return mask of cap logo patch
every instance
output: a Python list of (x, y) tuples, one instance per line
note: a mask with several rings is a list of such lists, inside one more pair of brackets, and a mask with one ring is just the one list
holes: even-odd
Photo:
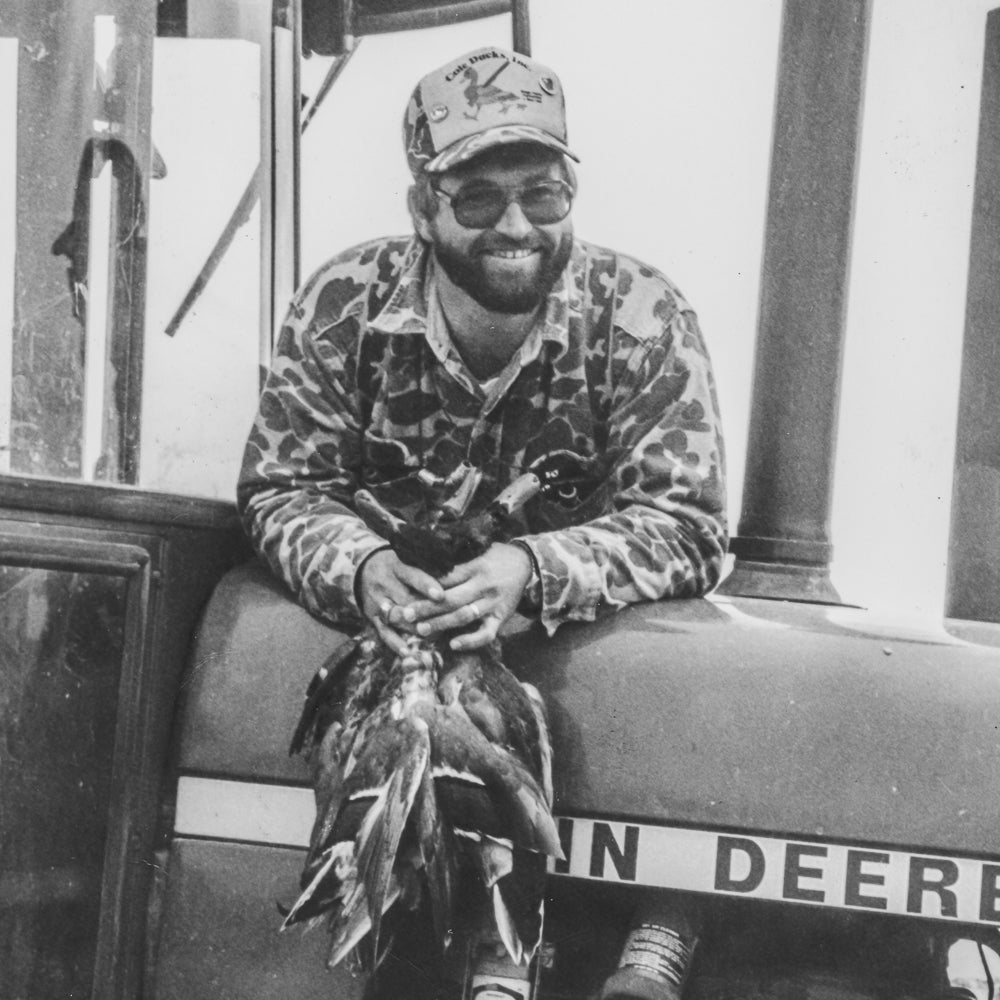
[(429, 120), (435, 123), (443, 121), (449, 115), (449, 110), (447, 106), (443, 104), (435, 104), (430, 110), (428, 116)]
[(521, 99), (519, 94), (506, 90), (494, 82), (511, 63), (506, 59), (483, 83), (479, 79), (479, 70), (471, 66), (467, 67), (462, 74), (464, 79), (468, 82), (463, 92), (467, 102), (475, 113), (464, 112), (464, 117), (473, 120), (477, 120), (482, 107), (492, 104), (500, 104), (499, 112), (505, 113), (512, 104), (516, 104)]
[(551, 96), (555, 94), (556, 87), (554, 79), (549, 76), (544, 76), (539, 79), (539, 84), (542, 90)]

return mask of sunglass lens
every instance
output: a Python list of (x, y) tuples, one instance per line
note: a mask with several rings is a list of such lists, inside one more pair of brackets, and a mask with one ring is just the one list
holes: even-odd
[(488, 228), (497, 222), (506, 209), (507, 200), (505, 192), (500, 189), (482, 188), (459, 192), (452, 203), (457, 221), (463, 226), (473, 228)]
[(570, 203), (567, 189), (561, 185), (539, 185), (522, 191), (519, 202), (526, 217), (534, 224), (550, 224), (561, 220), (568, 214)]
[[(458, 223), (469, 228), (488, 228), (494, 226), (504, 214), (510, 201), (508, 194), (501, 188), (474, 188), (458, 192), (452, 199), (452, 206)], [(516, 199), (529, 222), (536, 225), (546, 225), (561, 221), (569, 212), (571, 202), (570, 189), (564, 184), (542, 184), (522, 190)]]

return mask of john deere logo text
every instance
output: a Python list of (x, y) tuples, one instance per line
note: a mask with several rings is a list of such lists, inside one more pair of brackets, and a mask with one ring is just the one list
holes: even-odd
[(552, 863), (554, 873), (568, 876), (832, 907), (1000, 925), (1000, 860), (978, 859), (846, 844), (807, 842), (763, 836), (740, 836), (704, 830), (564, 818), (559, 821), (565, 861)]

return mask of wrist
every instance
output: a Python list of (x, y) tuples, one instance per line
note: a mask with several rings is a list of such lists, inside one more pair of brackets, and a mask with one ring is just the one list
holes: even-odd
[(519, 612), (526, 615), (534, 615), (541, 611), (543, 603), (543, 592), (540, 568), (533, 550), (526, 542), (515, 540), (511, 543), (526, 553), (529, 562), (530, 574), (528, 579), (524, 586), (518, 608)]
[(353, 594), (356, 605), (363, 618), (365, 614), (364, 606), (363, 577), (364, 571), (371, 559), (379, 553), (391, 550), (391, 546), (385, 544), (373, 548), (362, 557), (355, 570), (353, 585)]

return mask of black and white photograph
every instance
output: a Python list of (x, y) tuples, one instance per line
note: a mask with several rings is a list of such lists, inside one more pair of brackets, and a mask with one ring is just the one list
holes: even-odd
[(1000, 1000), (1000, 0), (0, 0), (0, 683), (0, 1000)]

